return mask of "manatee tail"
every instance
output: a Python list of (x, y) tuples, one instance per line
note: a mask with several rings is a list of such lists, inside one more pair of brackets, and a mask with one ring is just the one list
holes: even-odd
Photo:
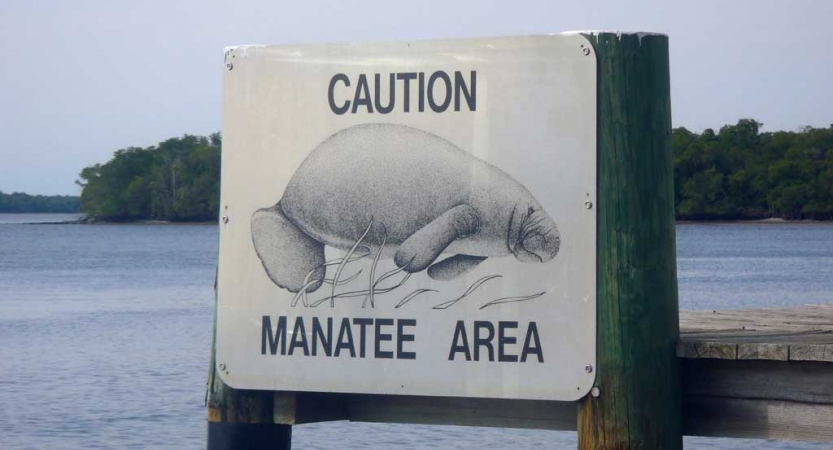
[(299, 292), (303, 287), (305, 279), (309, 273), (314, 272), (307, 280), (320, 280), (308, 285), (306, 292), (313, 292), (322, 285), (325, 274), (324, 245), (303, 232), (287, 219), (278, 203), (274, 207), (259, 209), (251, 217), (251, 233), (255, 250), (269, 278), (278, 286), (294, 293)]

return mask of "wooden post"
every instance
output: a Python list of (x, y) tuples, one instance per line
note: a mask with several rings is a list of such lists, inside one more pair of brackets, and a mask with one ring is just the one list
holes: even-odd
[(598, 288), (597, 337), (597, 377), (598, 397), (588, 396), (579, 404), (578, 431), (580, 449), (682, 449), (679, 376), (675, 347), (679, 334), (675, 238), (668, 45), (667, 35), (600, 33), (584, 35), (591, 41), (597, 56), (598, 96), (598, 217), (597, 284)]
[(206, 401), (208, 408), (208, 425), (207, 450), (261, 449), (284, 450), (291, 450), (291, 423), (294, 423), (294, 397), (270, 391), (257, 391), (232, 389), (223, 382), (218, 375), (215, 358), (216, 350), (216, 295), (215, 298), (215, 315), (209, 373), (208, 377)]

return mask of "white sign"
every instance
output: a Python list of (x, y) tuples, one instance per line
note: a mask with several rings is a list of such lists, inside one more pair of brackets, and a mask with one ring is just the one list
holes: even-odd
[(575, 400), (589, 392), (595, 376), (596, 280), (596, 60), (589, 42), (580, 35), (543, 36), (343, 45), (230, 47), (225, 56), (223, 123), (222, 189), (216, 356), (220, 377), (231, 387), (249, 389), (523, 399)]

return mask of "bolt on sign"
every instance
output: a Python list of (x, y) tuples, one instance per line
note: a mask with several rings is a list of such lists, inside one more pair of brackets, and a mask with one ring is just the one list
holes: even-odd
[(594, 382), (596, 309), (596, 59), (588, 40), (578, 34), (544, 36), (335, 45), (233, 47), (226, 50), (224, 73), (222, 185), (216, 355), (220, 376), (230, 387), (247, 389), (574, 401), (587, 393)]

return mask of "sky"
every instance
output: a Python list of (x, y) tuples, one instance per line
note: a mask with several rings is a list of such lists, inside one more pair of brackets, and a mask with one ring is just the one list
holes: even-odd
[(670, 41), (672, 115), (674, 125), (700, 131), (751, 118), (764, 123), (764, 130), (797, 130), (802, 126), (829, 127), (833, 122), (833, 0), (751, 0), (507, 1), (437, 0), (400, 2), (393, 0), (286, 1), (108, 0), (47, 1), (43, 0), (0, 0), (0, 191), (76, 195), (81, 191), (75, 182), (82, 167), (107, 161), (115, 150), (133, 146), (145, 147), (182, 134), (206, 135), (220, 130), (223, 47), (244, 44), (287, 44), (523, 35), (575, 30), (644, 31), (667, 33)]

